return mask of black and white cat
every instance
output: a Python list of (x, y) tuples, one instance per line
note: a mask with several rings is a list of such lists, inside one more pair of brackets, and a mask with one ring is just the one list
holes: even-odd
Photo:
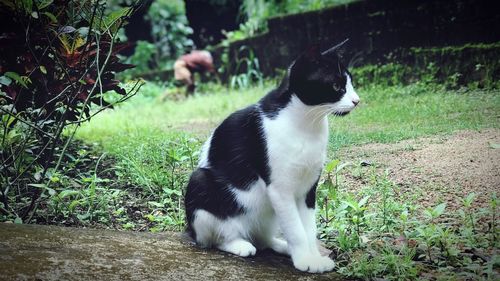
[[(266, 95), (259, 102), (232, 114), (217, 127), (203, 146), (198, 167), (191, 176), (186, 192), (185, 203), (188, 225), (188, 230), (198, 244), (203, 247), (216, 247), (221, 250), (244, 257), (254, 255), (257, 249), (270, 248), (277, 252), (291, 256), (294, 266), (301, 271), (318, 272), (332, 271), (335, 262), (328, 257), (321, 256), (317, 246), (315, 215), (315, 197), (316, 187), (325, 161), (328, 138), (328, 114), (346, 115), (359, 103), (359, 98), (352, 86), (350, 73), (340, 61), (337, 51), (342, 43), (322, 53), (316, 47), (312, 47), (293, 62), (279, 87)], [(285, 240), (277, 238), (280, 231)]]

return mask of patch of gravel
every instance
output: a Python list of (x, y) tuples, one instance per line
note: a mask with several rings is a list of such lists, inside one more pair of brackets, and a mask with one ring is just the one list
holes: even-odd
[[(487, 129), (479, 131), (461, 131), (447, 136), (429, 137), (403, 141), (393, 144), (368, 144), (349, 148), (340, 151), (338, 157), (344, 161), (351, 161), (356, 164), (366, 160), (379, 174), (387, 170), (390, 179), (400, 186), (406, 192), (418, 194), (419, 202), (425, 206), (433, 205), (440, 201), (446, 201), (451, 208), (459, 206), (462, 199), (472, 192), (477, 193), (476, 208), (488, 206), (491, 196), (495, 192), (500, 196), (500, 134), (500, 129)], [(358, 176), (354, 176), (352, 170), (345, 172), (345, 179), (350, 187), (362, 186), (366, 180)]]

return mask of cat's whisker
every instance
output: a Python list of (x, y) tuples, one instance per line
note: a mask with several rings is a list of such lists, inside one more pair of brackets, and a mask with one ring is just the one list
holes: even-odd
[(314, 110), (310, 110), (308, 115), (312, 113), (312, 116), (308, 116), (306, 115), (307, 118), (311, 118), (312, 121), (310, 122), (315, 125), (316, 125), (316, 121), (326, 114), (324, 113), (330, 109), (330, 106), (324, 105), (326, 106), (318, 107)]
[(316, 122), (321, 120), (322, 118), (326, 116), (333, 110), (330, 105), (322, 111), (313, 119), (312, 123), (315, 124), (316, 124)]
[(305, 113), (306, 117), (308, 117), (310, 114), (330, 106), (329, 104), (320, 104), (322, 105), (315, 106), (311, 108), (312, 109), (308, 110), (309, 111)]

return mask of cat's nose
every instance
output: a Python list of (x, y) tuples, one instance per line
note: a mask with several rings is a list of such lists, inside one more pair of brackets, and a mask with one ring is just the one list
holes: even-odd
[(352, 100), (352, 103), (355, 105), (353, 106), (357, 106), (359, 104), (360, 100), (358, 99), (354, 100)]

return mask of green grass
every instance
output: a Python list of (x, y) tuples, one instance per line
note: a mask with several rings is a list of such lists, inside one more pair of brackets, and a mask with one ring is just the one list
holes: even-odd
[[(173, 230), (182, 230), (184, 226), (183, 192), (189, 176), (197, 162), (199, 151), (204, 137), (190, 132), (182, 131), (182, 127), (198, 122), (203, 135), (209, 132), (216, 122), (236, 108), (243, 107), (258, 100), (265, 89), (259, 87), (228, 94), (226, 88), (214, 85), (209, 90), (219, 92), (215, 94), (198, 95), (178, 102), (168, 100), (163, 102), (160, 96), (167, 90), (154, 84), (149, 84), (135, 97), (126, 104), (96, 116), (91, 122), (79, 128), (76, 137), (84, 142), (97, 144), (101, 150), (115, 159), (114, 167), (108, 167), (114, 174), (114, 183), (127, 188), (123, 196), (131, 198), (135, 205), (119, 208), (108, 206), (113, 213), (114, 221), (113, 227), (136, 230), (145, 229), (156, 231), (168, 229)], [(136, 217), (127, 214), (131, 212), (137, 213)], [(99, 179), (100, 173), (95, 176)]]
[(498, 115), (500, 111), (500, 92), (496, 90), (461, 90), (460, 92), (444, 89), (437, 85), (411, 84), (407, 86), (398, 86), (386, 87), (374, 86), (360, 89), (361, 105), (348, 116), (343, 118), (332, 118), (330, 143), (332, 148), (337, 149), (350, 145), (374, 142), (385, 143), (398, 141), (406, 139), (436, 134), (450, 133), (459, 130), (470, 129), (475, 130), (483, 128), (499, 128)]
[(120, 146), (133, 142), (147, 141), (148, 138), (155, 137), (168, 139), (182, 132), (178, 128), (191, 124), (199, 123), (204, 131), (209, 132), (211, 127), (235, 110), (255, 102), (269, 89), (270, 85), (243, 90), (231, 90), (215, 85), (208, 89), (213, 93), (202, 93), (178, 102), (169, 100), (163, 101), (161, 96), (166, 90), (153, 84), (147, 84), (140, 93), (129, 102), (113, 110), (108, 111), (96, 116), (92, 121), (78, 130), (77, 137), (86, 141), (99, 142), (106, 149), (113, 151)]
[[(450, 133), (459, 130), (468, 129), (499, 128), (498, 115), (500, 111), (500, 94), (498, 90), (447, 90), (435, 84), (416, 83), (405, 86), (383, 86), (372, 85), (358, 90), (361, 100), (361, 105), (348, 116), (339, 118), (331, 117), (331, 148), (336, 150), (346, 146), (372, 142), (393, 142), (405, 139), (434, 134)], [(230, 92), (225, 88), (218, 87), (182, 101), (161, 100), (150, 96), (143, 97), (140, 93), (134, 100), (112, 111), (105, 112), (97, 116), (88, 124), (79, 129), (77, 136), (85, 141), (98, 142), (107, 150), (114, 152), (122, 146), (132, 143), (147, 143), (149, 139), (168, 139), (180, 134), (197, 134), (204, 137), (221, 121), (232, 112), (255, 102), (273, 87), (268, 82), (265, 86)], [(165, 90), (153, 85), (148, 85), (144, 92), (151, 91), (161, 92)], [(194, 132), (184, 132), (183, 130), (195, 127)]]
[[(403, 196), (398, 186), (374, 170), (362, 172), (366, 185), (356, 194), (335, 177), (341, 169), (366, 169), (362, 167), (348, 167), (335, 160), (336, 165), (330, 165), (318, 189), (317, 199), (320, 236), (337, 255), (337, 271), (347, 276), (364, 279), (381, 278), (385, 280), (411, 280), (431, 276), (437, 280), (451, 280), (463, 278), (482, 280), (496, 280), (499, 261), (494, 248), (498, 249), (498, 228), (496, 224), (498, 199), (492, 195), (489, 209), (473, 210), (474, 194), (468, 202), (464, 201), (458, 212), (449, 210), (442, 204), (426, 209), (418, 204), (418, 198)], [(112, 219), (118, 220), (123, 229), (159, 231), (167, 229), (182, 230), (184, 223), (184, 213), (182, 204), (183, 192), (190, 174), (196, 164), (200, 148), (208, 133), (231, 112), (255, 102), (273, 87), (267, 82), (264, 86), (230, 92), (217, 85), (203, 87), (198, 95), (180, 101), (164, 100), (158, 98), (166, 90), (153, 84), (146, 85), (139, 95), (126, 104), (98, 116), (78, 130), (77, 137), (81, 140), (98, 144), (102, 150), (114, 157), (116, 163), (110, 168), (114, 173), (114, 186), (122, 185), (128, 188), (119, 195), (123, 198), (135, 197), (134, 206), (114, 207)], [(470, 89), (448, 90), (434, 82), (420, 82), (407, 85), (368, 84), (357, 90), (363, 103), (346, 117), (331, 117), (330, 156), (342, 148), (365, 143), (390, 143), (405, 139), (438, 134), (448, 134), (463, 129), (499, 128), (500, 92), (494, 89)], [(471, 257), (468, 253), (477, 250), (489, 257), (487, 261)], [(125, 214), (139, 207), (142, 221)], [(106, 195), (102, 188), (107, 182), (100, 182), (97, 171), (94, 178), (102, 193)], [(463, 226), (455, 230), (448, 223), (451, 218)], [(489, 221), (492, 228), (478, 227), (478, 221)], [(138, 191), (130, 196), (130, 190)]]
[[(181, 101), (163, 100), (160, 97), (166, 90), (153, 84), (147, 85), (136, 97), (126, 104), (97, 116), (89, 123), (82, 126), (77, 133), (77, 138), (87, 142), (99, 144), (104, 151), (114, 156), (119, 162), (119, 173), (125, 176), (126, 181), (141, 187), (153, 197), (161, 194), (166, 185), (173, 189), (182, 189), (187, 176), (180, 177), (181, 181), (175, 185), (171, 184), (172, 178), (164, 169), (175, 163), (187, 174), (196, 161), (199, 148), (211, 130), (230, 113), (255, 102), (273, 87), (267, 82), (264, 86), (230, 92), (225, 88), (215, 85), (202, 87), (205, 92)], [(362, 102), (359, 107), (346, 117), (331, 117), (330, 154), (349, 146), (372, 142), (383, 143), (394, 142), (405, 139), (437, 134), (448, 134), (458, 130), (468, 129), (499, 128), (500, 95), (498, 90), (447, 90), (437, 84), (429, 83), (416, 83), (408, 85), (391, 86), (371, 84), (358, 90)], [(169, 155), (178, 151), (184, 155), (183, 161), (174, 160)]]
[[(255, 102), (274, 86), (270, 82), (261, 87), (255, 87), (245, 90), (231, 90), (215, 85), (202, 87), (203, 92), (181, 101), (163, 100), (159, 97), (167, 90), (154, 84), (147, 84), (136, 97), (126, 104), (96, 116), (91, 122), (82, 126), (77, 133), (78, 138), (87, 142), (98, 143), (104, 151), (116, 157), (120, 162), (121, 173), (128, 175), (128, 180), (149, 190), (161, 190), (163, 186), (168, 185), (170, 178), (164, 171), (164, 167), (169, 164), (167, 155), (178, 148), (191, 156), (196, 153), (209, 132), (231, 112)], [(344, 147), (363, 143), (378, 142), (394, 142), (405, 139), (435, 134), (442, 134), (464, 129), (499, 128), (498, 115), (500, 111), (500, 93), (496, 90), (447, 90), (440, 86), (432, 83), (416, 83), (405, 86), (393, 86), (370, 84), (358, 90), (362, 101), (359, 107), (346, 117), (331, 117), (330, 150), (334, 152)], [(186, 131), (191, 128), (195, 130)]]

